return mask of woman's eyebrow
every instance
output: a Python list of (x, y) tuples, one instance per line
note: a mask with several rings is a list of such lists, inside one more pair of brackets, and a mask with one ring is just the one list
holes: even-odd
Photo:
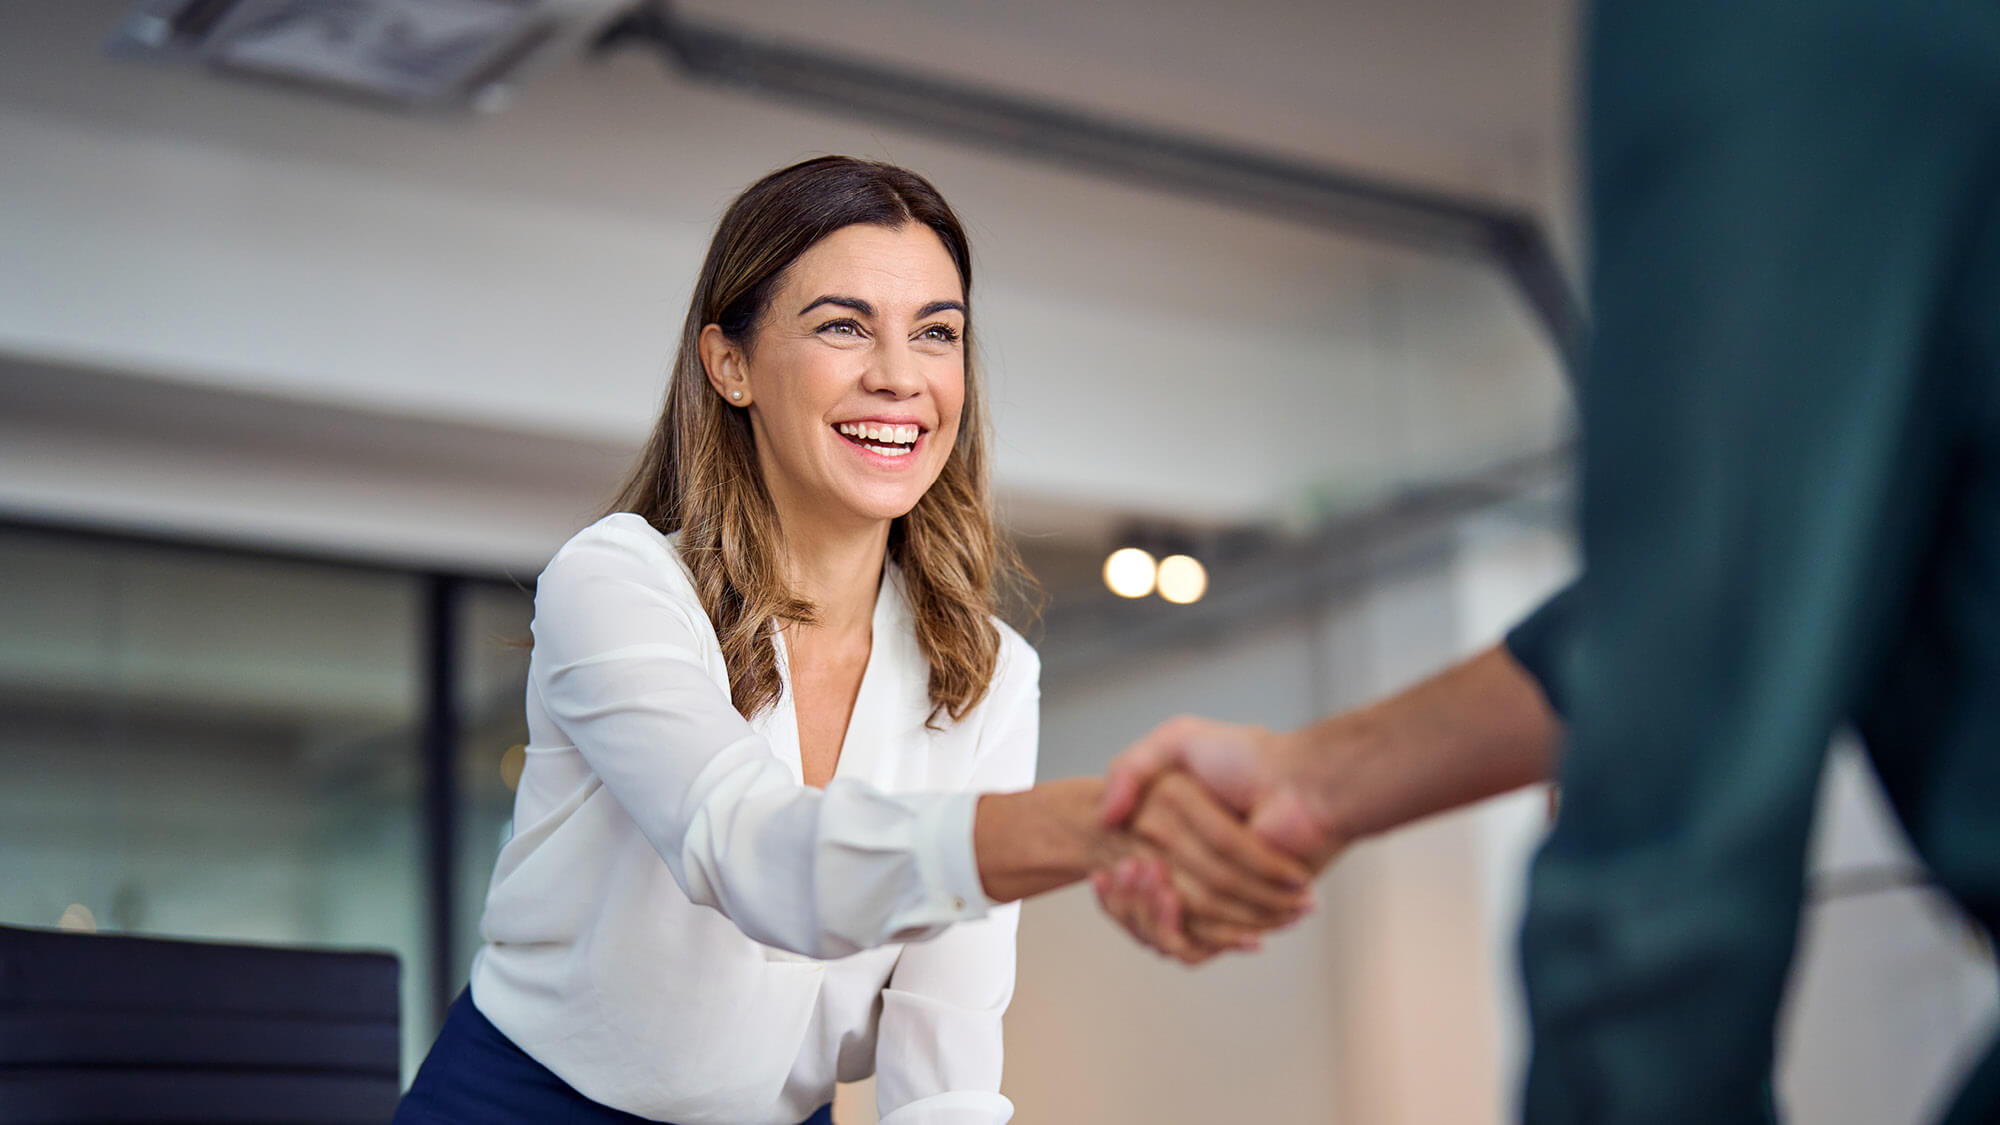
[(798, 315), (802, 316), (822, 305), (832, 305), (851, 309), (871, 318), (876, 316), (876, 310), (870, 302), (859, 298), (835, 295), (822, 295), (803, 308)]
[(941, 300), (932, 302), (919, 309), (916, 315), (918, 319), (930, 316), (948, 310), (955, 310), (963, 314), (967, 313), (966, 307), (962, 302), (954, 300)]

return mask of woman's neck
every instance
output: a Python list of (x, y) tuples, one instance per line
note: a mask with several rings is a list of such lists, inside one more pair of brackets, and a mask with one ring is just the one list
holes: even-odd
[(785, 521), (784, 570), (794, 593), (816, 607), (816, 631), (833, 636), (866, 636), (870, 630), (886, 554), (889, 530), (889, 522), (830, 527), (816, 521)]

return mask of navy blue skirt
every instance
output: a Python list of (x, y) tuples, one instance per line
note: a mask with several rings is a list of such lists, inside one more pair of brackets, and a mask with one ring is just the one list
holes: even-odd
[[(647, 1118), (603, 1106), (583, 1096), (513, 1043), (476, 1008), (467, 989), (452, 1003), (442, 1030), (398, 1108), (393, 1125), (660, 1125)], [(802, 1125), (833, 1125), (830, 1106), (823, 1107)]]

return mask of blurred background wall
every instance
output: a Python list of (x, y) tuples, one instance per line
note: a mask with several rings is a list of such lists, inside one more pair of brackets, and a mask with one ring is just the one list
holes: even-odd
[[(476, 914), (510, 802), (529, 586), (552, 549), (595, 515), (650, 423), (701, 252), (727, 199), (766, 170), (824, 151), (893, 159), (935, 179), (975, 237), (979, 356), (992, 388), (1002, 515), (1051, 599), (1029, 631), (1045, 656), (1043, 776), (1096, 772), (1125, 743), (1179, 710), (1288, 727), (1397, 687), (1485, 644), (1571, 573), (1567, 395), (1557, 356), (1518, 289), (1492, 263), (1292, 221), (692, 80), (639, 51), (556, 62), (492, 116), (416, 116), (104, 55), (124, 2), (31, 0), (0, 6), (0, 762), (0, 922), (389, 948), (404, 956), (408, 1058), (415, 1063), (476, 946)], [(1545, 795), (1529, 791), (1359, 846), (1325, 877), (1321, 911), (1266, 951), (1190, 973), (1134, 951), (1075, 890), (1027, 907), (1006, 1079), (1024, 1122), (1324, 1121), (1456, 1125), (1505, 1120), (1525, 1047), (1512, 947), (1521, 871), (1545, 821)], [(1579, 261), (1569, 136), (1574, 8), (1565, 0), (979, 4), (952, 0), (709, 1), (680, 10), (756, 35), (1057, 101), (1094, 113), (1536, 214), (1573, 278)], [(1828, 776), (1814, 904), (1786, 1018), (1781, 1089), (1800, 1122), (1917, 1122), (1996, 1009), (1990, 954), (1926, 888), (1858, 762), (1843, 753)], [(1140, 541), (1189, 551), (1209, 563), (1209, 595), (1191, 606), (1113, 597), (1098, 578), (1107, 551)], [(840, 1105), (845, 1125), (874, 1119), (860, 1089)]]

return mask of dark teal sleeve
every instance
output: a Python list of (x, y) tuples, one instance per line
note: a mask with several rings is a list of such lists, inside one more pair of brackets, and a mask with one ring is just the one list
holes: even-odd
[(1573, 635), (1581, 584), (1573, 581), (1507, 632), (1503, 642), (1510, 655), (1536, 680), (1549, 703), (1559, 715), (1566, 713), (1566, 694), (1563, 689), (1562, 654)]
[(1567, 726), (1561, 815), (1532, 869), (1522, 949), (1535, 1044), (1523, 1107), (1533, 1125), (1736, 1125), (1767, 1120), (1775, 1020), (1798, 930), (1807, 842), (1826, 745), (1910, 601), (1964, 442), (1966, 408), (1935, 329), (1959, 316), (1954, 285), (1967, 231), (1992, 205), (1997, 178), (1990, 97), (1994, 68), (1991, 4), (1749, 0), (1606, 1), (1590, 20), (1589, 132), (1594, 341), (1578, 395), (1583, 437), (1580, 516), (1587, 599), (1563, 636), (1558, 680)]

